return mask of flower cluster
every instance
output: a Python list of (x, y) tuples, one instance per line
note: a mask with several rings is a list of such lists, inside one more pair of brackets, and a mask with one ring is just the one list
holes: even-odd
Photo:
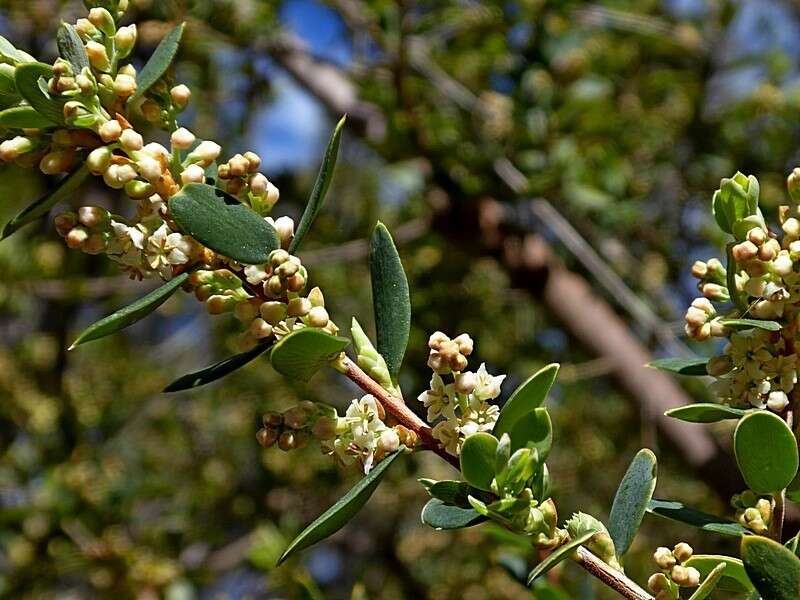
[[(433, 371), (429, 389), (420, 394), (418, 399), (427, 408), (427, 419), (433, 426), (432, 434), (451, 455), (458, 455), (463, 441), (466, 437), (480, 431), (491, 432), (499, 414), (499, 407), (488, 402), (499, 397), (505, 375), (495, 376), (488, 373), (483, 363), (476, 372), (466, 371), (469, 356), (473, 350), (473, 342), (469, 335), (461, 334), (452, 340), (443, 333), (438, 331), (430, 336), (428, 345), (430, 349), (428, 365)], [(446, 384), (443, 376), (452, 376), (452, 381)]]
[(365, 474), (369, 472), (373, 465), (389, 454), (398, 450), (403, 446), (410, 448), (419, 443), (415, 433), (401, 425), (389, 426), (386, 422), (386, 416), (383, 406), (371, 395), (366, 395), (361, 398), (353, 400), (342, 417), (337, 418), (334, 438), (323, 444), (323, 451), (332, 455), (343, 465), (350, 465), (357, 462), (362, 466)]
[[(764, 408), (780, 413), (789, 405), (791, 395), (798, 382), (798, 356), (796, 351), (797, 321), (800, 311), (800, 214), (797, 207), (784, 206), (779, 213), (782, 236), (769, 230), (760, 216), (742, 221), (737, 241), (729, 246), (729, 273), (717, 259), (694, 263), (692, 270), (703, 296), (694, 300), (685, 315), (687, 336), (700, 341), (714, 337), (727, 338), (728, 342), (720, 355), (711, 359), (707, 366), (708, 373), (716, 378), (713, 388), (723, 402), (732, 406)], [(757, 190), (757, 181), (738, 175), (726, 185)], [(736, 307), (721, 314), (713, 303), (728, 303), (732, 301)]]
[(736, 518), (741, 525), (749, 529), (759, 535), (766, 535), (772, 522), (773, 512), (773, 500), (764, 497), (760, 497), (750, 490), (746, 490), (740, 494), (734, 495), (731, 500), (731, 504), (736, 510)]
[(323, 404), (305, 401), (281, 413), (273, 411), (264, 414), (262, 420), (263, 426), (256, 434), (257, 441), (266, 449), (276, 444), (283, 452), (305, 447), (312, 437), (321, 440), (331, 439), (335, 435), (336, 427), (336, 412), (333, 408)]
[(700, 582), (700, 573), (696, 568), (683, 565), (693, 556), (693, 549), (686, 542), (680, 542), (671, 550), (665, 547), (658, 547), (653, 556), (655, 561), (661, 571), (652, 575), (648, 581), (648, 587), (655, 595), (656, 600), (678, 600), (680, 596), (679, 587), (692, 588), (697, 587)]

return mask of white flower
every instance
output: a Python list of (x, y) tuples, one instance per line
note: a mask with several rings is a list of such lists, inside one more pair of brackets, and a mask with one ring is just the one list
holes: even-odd
[(454, 456), (458, 456), (460, 443), (460, 433), (458, 425), (455, 420), (445, 420), (435, 425), (432, 430), (432, 436), (441, 443), (442, 447), (450, 454)]
[(257, 285), (264, 282), (267, 278), (267, 272), (265, 268), (266, 265), (249, 265), (244, 268), (244, 273), (247, 281), (252, 285)]
[(502, 383), (507, 375), (492, 376), (487, 371), (483, 362), (476, 373), (477, 382), (473, 391), (473, 396), (479, 400), (489, 400), (497, 398), (500, 395)]
[(389, 429), (380, 418), (376, 399), (371, 395), (366, 395), (359, 399), (354, 399), (348, 408), (344, 417), (339, 418), (337, 426), (337, 437), (328, 447), (328, 451), (336, 456), (345, 465), (351, 464), (356, 458), (362, 465), (366, 475), (374, 464), (376, 452), (386, 452), (386, 446), (394, 442), (393, 435), (384, 433)]
[(440, 375), (434, 372), (430, 384), (430, 389), (423, 392), (418, 396), (418, 400), (427, 408), (427, 418), (429, 422), (435, 421), (438, 417), (443, 416), (449, 419), (455, 417), (455, 408), (444, 383)]
[(473, 398), (470, 404), (470, 409), (461, 417), (461, 433), (466, 437), (472, 433), (483, 432), (491, 432), (499, 416), (500, 410), (498, 406)]
[(157, 271), (164, 277), (171, 277), (171, 266), (188, 263), (192, 249), (192, 245), (188, 238), (177, 232), (171, 232), (166, 224), (162, 224), (148, 239), (146, 250), (147, 261), (151, 268)]

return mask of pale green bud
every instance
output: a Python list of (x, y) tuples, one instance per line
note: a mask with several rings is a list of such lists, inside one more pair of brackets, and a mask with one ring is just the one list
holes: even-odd
[(137, 39), (137, 29), (135, 24), (119, 28), (115, 36), (116, 47), (120, 58), (125, 58), (130, 54), (134, 47)]
[(102, 32), (105, 36), (112, 37), (116, 34), (116, 26), (114, 18), (108, 10), (104, 8), (92, 8), (89, 12), (88, 18), (89, 22)]

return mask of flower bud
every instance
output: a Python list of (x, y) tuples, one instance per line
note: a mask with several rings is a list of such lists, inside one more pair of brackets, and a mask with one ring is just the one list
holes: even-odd
[(281, 242), (282, 248), (288, 248), (294, 236), (294, 222), (289, 216), (282, 216), (274, 221), (274, 227)]
[(657, 565), (664, 570), (670, 570), (677, 562), (675, 557), (670, 549), (665, 547), (659, 547), (654, 553), (653, 558)]
[(112, 37), (116, 34), (116, 26), (114, 18), (108, 10), (104, 8), (92, 8), (89, 12), (88, 18), (89, 22), (107, 36)]
[(199, 164), (191, 164), (181, 174), (181, 182), (185, 185), (192, 183), (203, 183), (205, 180), (205, 171)]
[(706, 276), (708, 272), (708, 268), (706, 263), (702, 261), (695, 261), (692, 266), (691, 273), (694, 277), (698, 279), (702, 279)]
[(89, 41), (86, 45), (87, 54), (91, 64), (97, 71), (104, 72), (109, 72), (111, 68), (111, 64), (105, 46), (95, 41)]
[(723, 302), (728, 301), (730, 297), (727, 288), (718, 284), (710, 283), (705, 283), (702, 288), (702, 292), (705, 298)]
[(72, 149), (68, 150), (50, 152), (43, 157), (40, 162), (39, 167), (42, 172), (47, 175), (54, 175), (63, 173), (67, 173), (72, 169), (75, 164), (75, 153)]
[(278, 202), (280, 195), (279, 189), (275, 185), (268, 181), (267, 190), (265, 198), (265, 204), (267, 208), (272, 208)]
[(92, 151), (87, 158), (86, 164), (91, 173), (95, 175), (99, 175), (106, 171), (111, 162), (112, 154), (111, 150), (105, 146), (101, 146)]
[(289, 302), (287, 308), (287, 314), (291, 317), (302, 317), (307, 315), (310, 311), (312, 307), (310, 301), (306, 298), (292, 298)]
[(163, 159), (166, 163), (169, 161), (171, 156), (168, 150), (164, 146), (160, 144), (155, 142), (151, 142), (142, 148), (142, 152), (154, 158), (159, 160)]
[(800, 237), (800, 221), (796, 218), (792, 217), (789, 218), (783, 223), (782, 228), (785, 234), (793, 238), (797, 238)]
[(764, 244), (768, 237), (767, 233), (761, 227), (757, 227), (749, 230), (746, 236), (748, 240), (757, 246)]
[(115, 79), (113, 85), (114, 94), (121, 98), (126, 99), (134, 95), (137, 89), (137, 83), (135, 78), (124, 74), (118, 74)]
[(181, 127), (171, 134), (171, 142), (174, 148), (181, 150), (189, 149), (195, 142), (196, 138), (192, 132), (185, 128)]
[(129, 164), (118, 165), (116, 164), (111, 164), (103, 175), (104, 182), (113, 189), (123, 189), (128, 182), (135, 180), (138, 174), (134, 168)]
[(284, 431), (280, 436), (278, 440), (278, 445), (281, 450), (285, 451), (289, 451), (293, 449), (297, 446), (295, 434), (289, 431)]
[(150, 183), (155, 183), (159, 181), (163, 174), (163, 169), (160, 161), (144, 153), (140, 153), (136, 158), (136, 166), (140, 175)]
[(261, 158), (254, 152), (249, 151), (244, 154), (244, 158), (248, 161), (248, 172), (253, 173), (257, 172), (261, 164)]
[(101, 125), (98, 132), (102, 140), (106, 143), (111, 143), (119, 140), (123, 130), (121, 124), (116, 120), (110, 120)]
[(74, 213), (63, 213), (56, 216), (54, 220), (54, 225), (58, 234), (62, 237), (66, 237), (69, 232), (77, 225), (77, 215)]
[(669, 579), (662, 573), (656, 573), (651, 576), (648, 580), (647, 586), (649, 590), (655, 594), (665, 590), (669, 590), (670, 586)]
[(788, 251), (782, 250), (778, 255), (773, 262), (773, 268), (774, 272), (782, 277), (786, 276), (793, 272), (794, 265)]
[(130, 55), (136, 43), (137, 37), (137, 29), (135, 24), (119, 28), (115, 36), (115, 42), (119, 58), (125, 58)]
[(89, 236), (87, 231), (81, 227), (75, 227), (65, 236), (65, 240), (68, 247), (72, 249), (78, 249), (85, 243)]
[(453, 341), (457, 344), (460, 353), (465, 356), (469, 356), (473, 351), (474, 344), (472, 338), (468, 334), (464, 333), (459, 335)]
[(716, 377), (719, 377), (728, 373), (732, 370), (733, 366), (732, 362), (729, 356), (725, 355), (717, 356), (710, 359), (706, 365), (706, 369), (709, 375)]
[(787, 178), (787, 188), (791, 198), (796, 203), (800, 203), (800, 168), (794, 168)]
[(285, 304), (275, 301), (263, 302), (259, 309), (262, 318), (268, 323), (274, 326), (276, 325), (285, 319), (287, 314), (287, 308)]
[(154, 189), (151, 183), (138, 180), (134, 180), (127, 183), (124, 188), (126, 193), (131, 199), (138, 200), (142, 200), (146, 198), (150, 198), (154, 193)]
[(221, 151), (221, 147), (213, 141), (203, 141), (188, 155), (187, 160), (190, 163), (197, 163), (204, 167), (207, 167), (217, 159)]
[(284, 422), (289, 428), (296, 429), (303, 429), (308, 423), (309, 411), (303, 407), (299, 406), (294, 406), (283, 413)]
[(324, 307), (325, 305), (324, 295), (319, 287), (314, 287), (308, 294), (308, 298), (312, 305), (312, 307)]
[(767, 407), (774, 412), (781, 412), (788, 406), (789, 402), (787, 394), (780, 390), (770, 392), (767, 402)]
[(692, 567), (685, 567), (678, 565), (671, 569), (671, 578), (677, 585), (684, 587), (696, 587), (699, 583), (700, 576), (698, 570)]
[(756, 245), (749, 241), (746, 241), (735, 245), (732, 249), (733, 258), (738, 262), (746, 262), (755, 258), (758, 253), (759, 249)]
[(391, 453), (397, 451), (400, 446), (400, 439), (396, 431), (392, 428), (388, 428), (381, 433), (378, 444), (380, 449), (387, 453)]
[(103, 253), (107, 248), (107, 233), (96, 233), (90, 235), (82, 246), (82, 250), (88, 254), (93, 255), (97, 255)]
[[(323, 328), (329, 323), (329, 316), (327, 310), (321, 306), (310, 307), (307, 319), (309, 326), (317, 328)], [(311, 303), (309, 300), (309, 306)]]
[(33, 143), (28, 137), (18, 136), (10, 140), (3, 141), (0, 145), (0, 159), (6, 162), (15, 160), (23, 154), (28, 152), (33, 149)]
[(162, 121), (162, 108), (153, 100), (148, 98), (142, 103), (141, 108), (142, 114), (149, 123), (154, 124)]
[(249, 330), (256, 339), (263, 339), (271, 336), (273, 332), (271, 325), (267, 323), (264, 319), (259, 318), (255, 318), (251, 323)]
[(262, 173), (255, 173), (249, 178), (248, 184), (250, 188), (250, 192), (255, 196), (261, 197), (266, 195), (269, 182), (267, 178)]
[(125, 129), (121, 134), (119, 140), (124, 149), (130, 152), (142, 150), (144, 144), (142, 135), (132, 129)]
[(259, 444), (265, 448), (268, 448), (275, 444), (278, 438), (279, 434), (278, 430), (271, 428), (261, 428), (257, 433), (256, 438)]
[(477, 378), (475, 373), (467, 371), (459, 374), (455, 379), (455, 387), (456, 391), (462, 394), (471, 394), (477, 384)]
[(94, 228), (104, 223), (109, 219), (110, 215), (108, 211), (99, 207), (93, 206), (83, 206), (78, 209), (78, 221), (87, 228)]
[(684, 542), (679, 542), (674, 548), (672, 553), (679, 562), (683, 563), (690, 559), (693, 553), (692, 547), (688, 544)]
[(96, 38), (100, 36), (100, 32), (87, 18), (80, 18), (76, 23), (75, 27), (76, 31), (83, 41), (86, 42)]
[(170, 90), (170, 95), (173, 105), (179, 110), (183, 110), (188, 104), (191, 97), (191, 91), (184, 83), (179, 85), (175, 86)]
[(230, 177), (235, 178), (243, 177), (248, 171), (249, 165), (248, 161), (240, 154), (237, 154), (228, 161), (228, 166)]

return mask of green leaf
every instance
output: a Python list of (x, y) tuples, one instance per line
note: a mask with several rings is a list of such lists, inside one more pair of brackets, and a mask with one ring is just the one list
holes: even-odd
[(450, 505), (437, 498), (431, 498), (423, 508), (421, 515), (421, 522), (437, 530), (446, 530), (463, 528), (472, 526), (486, 521), (488, 519), (471, 508), (466, 508)]
[(168, 393), (181, 391), (205, 385), (222, 378), (246, 365), (261, 355), (272, 347), (274, 340), (270, 339), (267, 343), (262, 343), (247, 351), (230, 357), (192, 373), (183, 376), (169, 384), (162, 392)]
[(513, 452), (520, 448), (525, 447), (536, 448), (540, 461), (545, 461), (549, 454), (553, 439), (553, 431), (551, 418), (546, 408), (539, 407), (518, 419), (513, 425), (509, 433), (511, 440), (511, 451)]
[(543, 404), (556, 378), (560, 365), (555, 363), (546, 366), (535, 373), (515, 390), (503, 406), (493, 430), (494, 435), (499, 438), (505, 433), (510, 433), (513, 426), (518, 420)]
[(469, 508), (470, 504), (467, 498), (470, 494), (475, 495), (476, 490), (465, 482), (450, 480), (437, 481), (425, 479), (419, 479), (420, 483), (424, 486), (431, 497), (442, 501), (447, 504), (457, 506), (464, 508)]
[(281, 246), (275, 229), (254, 211), (226, 193), (206, 184), (193, 183), (185, 186), (181, 191), (169, 200), (169, 208), (174, 219), (183, 232), (190, 235), (202, 244), (222, 255), (246, 264), (262, 264), (267, 262), (270, 253)]
[(332, 506), (300, 533), (291, 543), (279, 559), (277, 564), (279, 565), (292, 555), (332, 535), (349, 522), (360, 510), (364, 506), (375, 490), (392, 463), (403, 454), (402, 450), (390, 455), (373, 467), (368, 474)]
[(54, 75), (52, 66), (42, 63), (35, 62), (19, 64), (15, 69), (15, 81), (17, 89), (21, 96), (41, 115), (52, 122), (60, 125), (64, 123), (63, 107), (65, 102), (50, 97), (40, 85), (40, 79), (49, 79)]
[(4, 62), (10, 64), (15, 65), (21, 62), (35, 62), (35, 59), (30, 55), (16, 48), (4, 37), (0, 36), (0, 62)]
[(498, 443), (497, 437), (485, 432), (479, 432), (467, 437), (463, 443), (460, 455), (460, 467), (465, 480), (471, 485), (481, 490), (489, 491), (495, 472), (495, 459)]
[(290, 378), (307, 381), (319, 370), (325, 367), (343, 351), (350, 343), (347, 338), (333, 336), (318, 329), (308, 327), (291, 332), (275, 344), (269, 358), (273, 366), (278, 372)]
[(757, 328), (769, 331), (778, 331), (782, 328), (781, 324), (775, 321), (752, 319), (720, 319), (719, 323), (726, 327), (737, 330)]
[(739, 419), (753, 411), (750, 410), (740, 409), (713, 403), (696, 403), (668, 410), (664, 414), (669, 417), (692, 423), (710, 423), (717, 422), (728, 419)]
[(683, 375), (698, 376), (703, 376), (708, 375), (706, 368), (708, 358), (693, 358), (689, 359), (675, 358), (666, 358), (652, 361), (646, 366), (666, 371)]
[(689, 600), (706, 600), (718, 585), (727, 567), (726, 563), (719, 563), (708, 575), (702, 582), (690, 597)]
[(131, 100), (134, 101), (140, 98), (156, 83), (157, 83), (170, 67), (178, 51), (186, 24), (182, 23), (171, 30), (161, 42), (137, 76), (137, 90)]
[(726, 568), (722, 575), (718, 585), (720, 590), (743, 593), (751, 592), (754, 589), (745, 571), (744, 566), (741, 560), (731, 557), (720, 555), (694, 555), (682, 564), (687, 567), (692, 567), (696, 569), (700, 572), (702, 578), (706, 578), (716, 566), (722, 563), (726, 564)]
[(57, 43), (60, 56), (71, 64), (76, 76), (81, 73), (82, 69), (90, 67), (88, 56), (83, 42), (72, 24), (62, 22), (57, 33)]
[(339, 146), (346, 117), (342, 117), (336, 126), (329, 142), (315, 183), (305, 209), (289, 247), (289, 252), (294, 254), (304, 239), (321, 209), (332, 180), (338, 155)]
[(608, 529), (616, 550), (617, 557), (623, 556), (629, 548), (640, 526), (650, 500), (655, 489), (657, 477), (657, 457), (648, 449), (642, 449), (635, 456), (621, 482), (616, 493), (610, 513)]
[(71, 345), (70, 350), (84, 343), (107, 336), (123, 329), (137, 322), (151, 313), (172, 296), (189, 277), (189, 273), (187, 272), (179, 275), (155, 290), (131, 304), (104, 318), (85, 329)]
[(797, 474), (798, 468), (798, 452), (797, 443), (791, 429), (780, 417), (768, 411), (758, 411), (747, 415), (740, 420), (734, 434), (734, 447), (737, 463), (748, 487), (758, 494), (770, 494), (782, 490), (790, 484)]
[(0, 114), (0, 126), (13, 129), (45, 129), (55, 127), (56, 124), (36, 111), (32, 106), (16, 106), (3, 110)]
[(582, 535), (557, 548), (551, 553), (532, 570), (528, 577), (528, 585), (530, 586), (536, 579), (545, 574), (554, 567), (567, 558), (580, 546), (587, 542), (598, 531), (587, 531)]
[(741, 555), (745, 570), (751, 582), (763, 598), (771, 600), (795, 600), (800, 597), (800, 559), (792, 552), (780, 544), (768, 538), (760, 536), (747, 536), (742, 538), (741, 545)]
[(752, 533), (736, 522), (687, 507), (679, 501), (672, 501), (653, 499), (648, 503), (647, 512), (662, 517), (689, 525), (705, 531), (736, 537)]
[(404, 269), (390, 233), (383, 223), (377, 222), (371, 241), (369, 258), (376, 329), (377, 349), (384, 358), (392, 378), (396, 378), (400, 370), (408, 341), (410, 328), (411, 312), (409, 289)]
[(89, 175), (88, 167), (84, 164), (69, 175), (60, 180), (53, 189), (38, 199), (18, 214), (4, 226), (0, 240), (5, 239), (22, 227), (44, 215), (57, 203), (67, 200), (80, 186)]

